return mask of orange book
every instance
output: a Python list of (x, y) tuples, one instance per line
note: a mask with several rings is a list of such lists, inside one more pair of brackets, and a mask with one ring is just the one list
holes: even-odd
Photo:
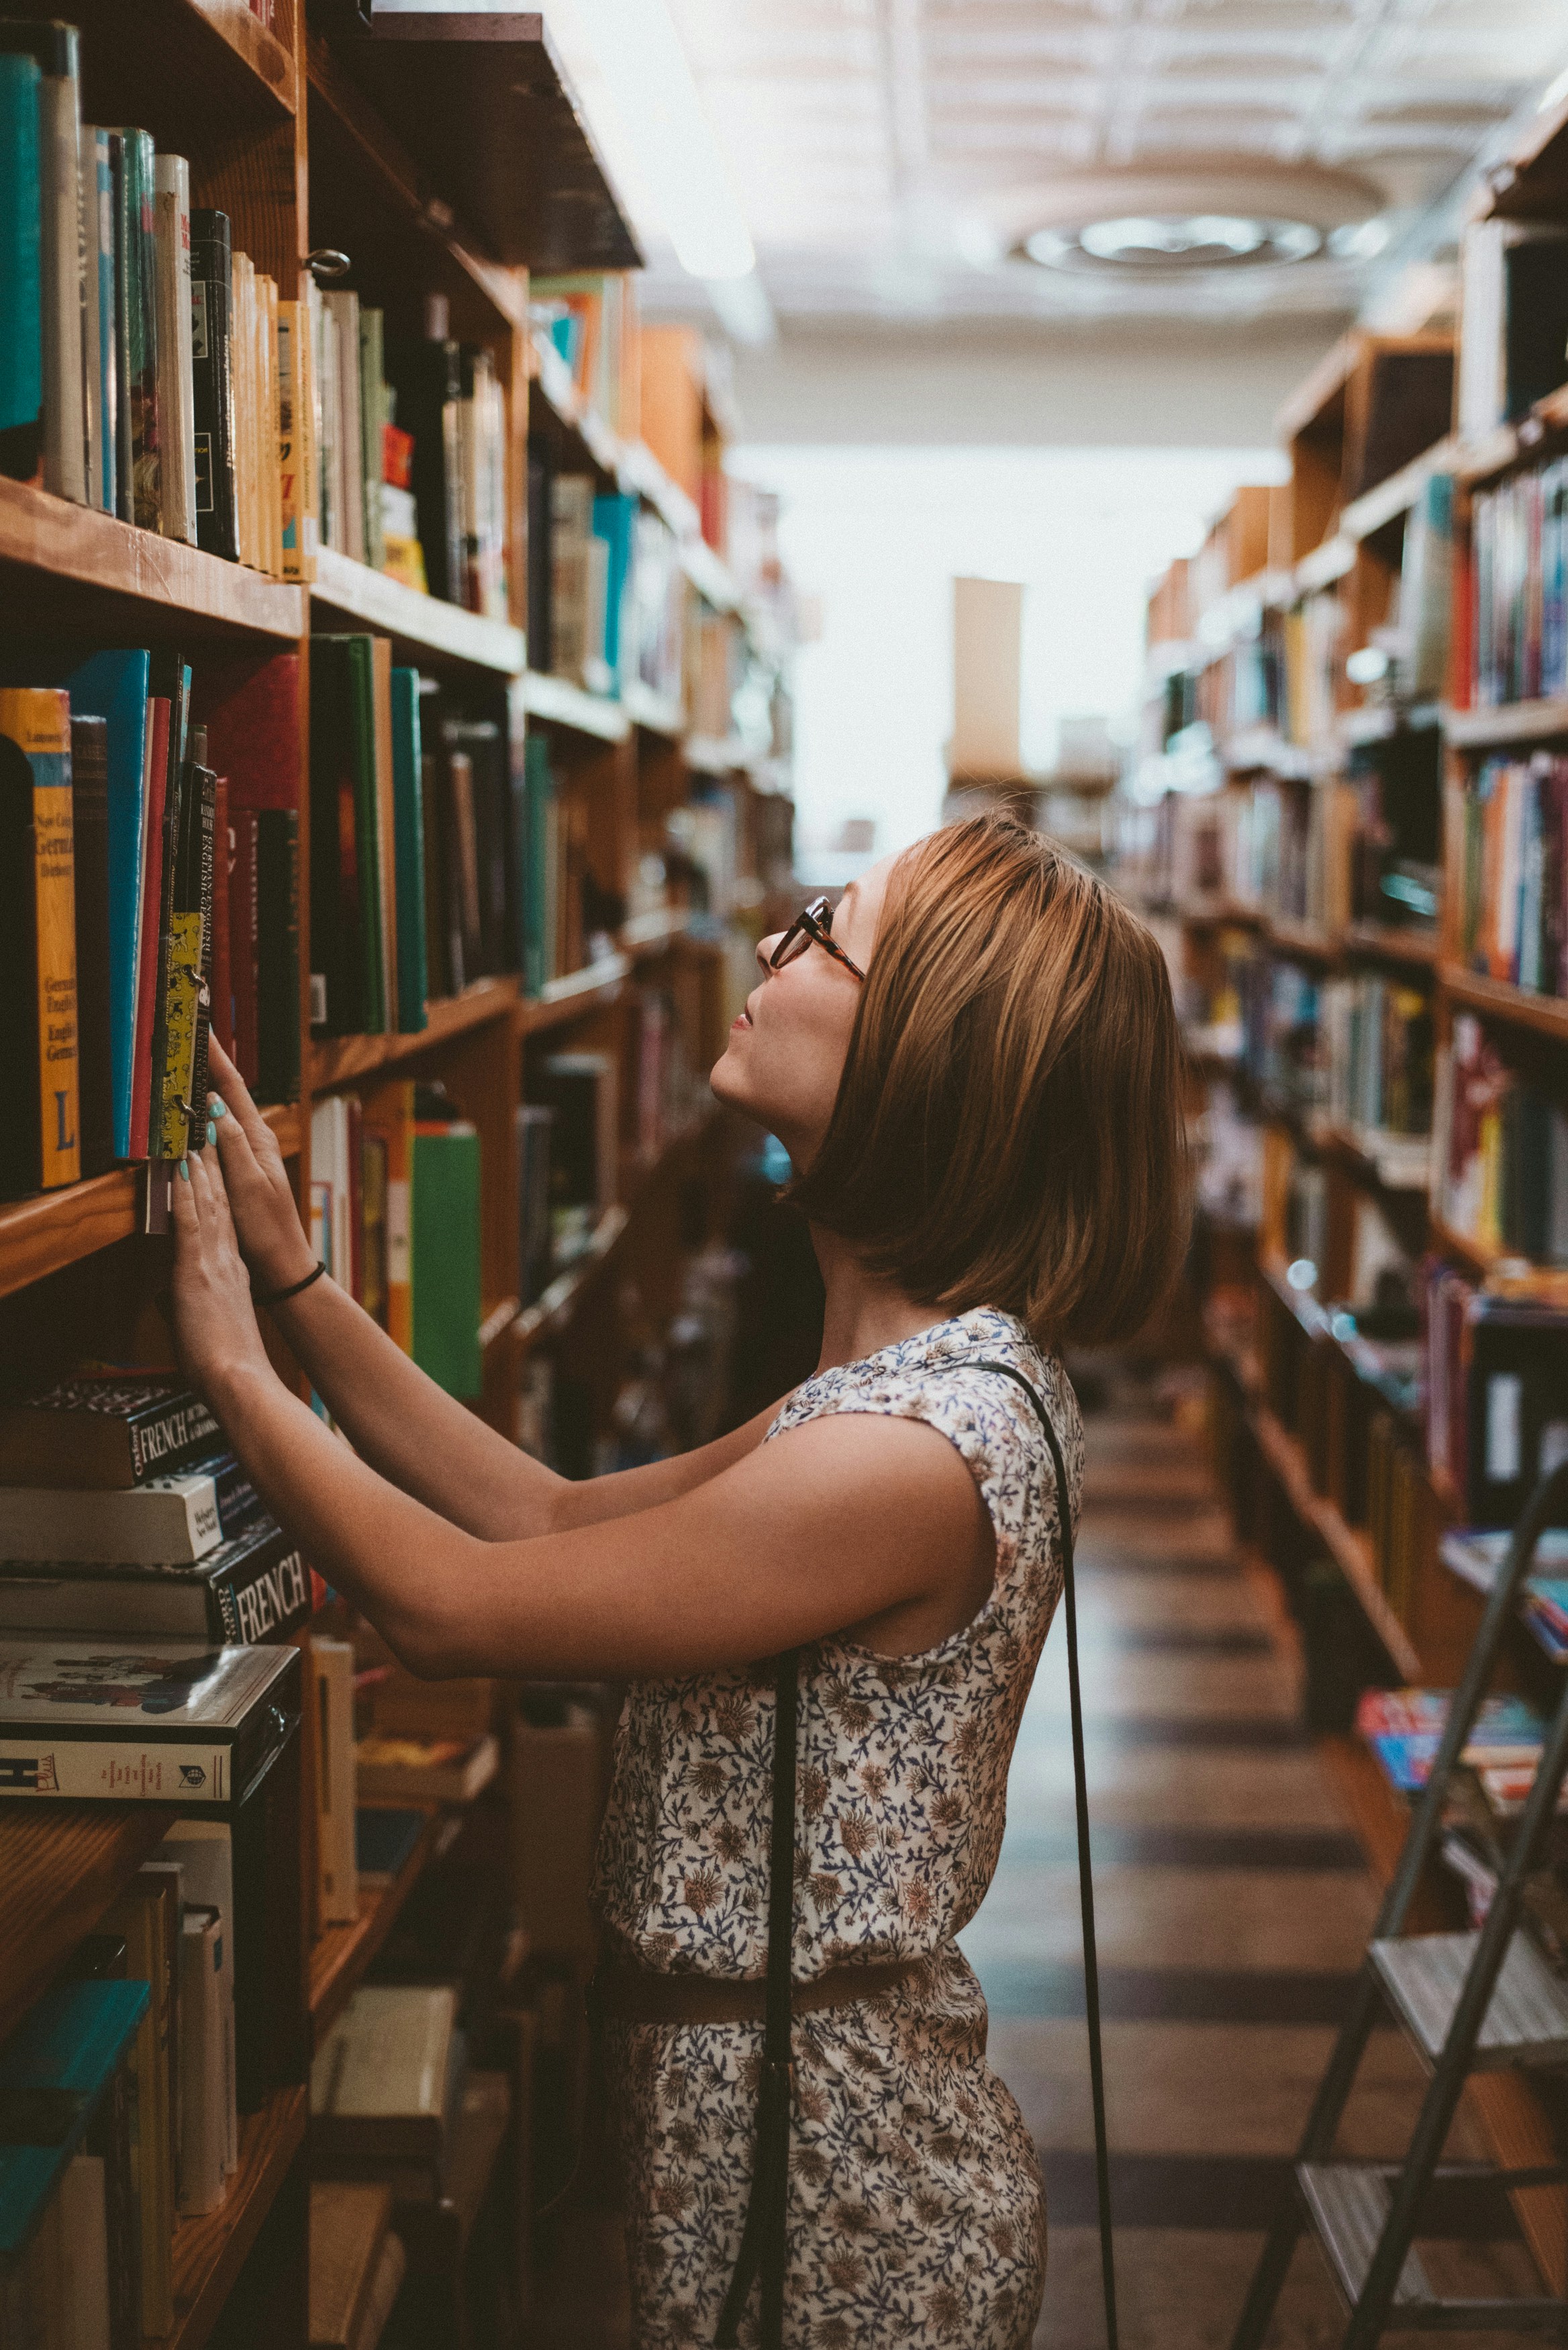
[(0, 1134), (0, 1190), (14, 1193), (72, 1184), (80, 1177), (73, 815), (71, 787), (69, 699), (64, 689), (23, 688), (0, 691), (0, 1066), (6, 1076), (6, 1117)]

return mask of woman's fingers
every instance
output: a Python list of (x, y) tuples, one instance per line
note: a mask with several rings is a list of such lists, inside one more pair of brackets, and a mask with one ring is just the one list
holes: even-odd
[(198, 1224), (198, 1210), (189, 1178), (189, 1161), (182, 1161), (176, 1170), (171, 1189), (171, 1218), (177, 1231), (194, 1236)]
[(268, 1130), (237, 1068), (215, 1038), (209, 1038), (209, 1081), (212, 1088), (223, 1102), (226, 1112), (234, 1118), (254, 1148), (259, 1146), (261, 1139)]

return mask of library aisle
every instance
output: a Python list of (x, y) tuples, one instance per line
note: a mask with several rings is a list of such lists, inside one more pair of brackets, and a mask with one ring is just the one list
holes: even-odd
[[(1200, 1393), (1175, 1373), (1160, 1385), (1127, 1384), (1086, 1419), (1087, 1467), (1078, 1551), (1085, 1697), (1123, 2350), (1225, 2350), (1371, 1924), (1377, 1897), (1324, 1744), (1302, 1730), (1298, 1659), (1272, 1576), (1235, 1544), (1221, 1494), (1207, 1466)], [(1037, 2350), (1064, 2350), (1103, 2338), (1063, 1627), (1056, 1622), (1026, 1711), (1012, 1777), (1007, 1835), (993, 1887), (963, 1940), (991, 2008), (990, 2061), (1016, 2094), (1042, 2154), (1049, 2212), (1049, 2269)], [(1397, 2155), (1407, 2142), (1425, 2078), (1400, 2034), (1377, 2032), (1341, 2138), (1341, 2153)], [(1473, 2198), (1479, 2238), (1437, 2249), (1457, 2292), (1521, 2291), (1534, 2272), (1502, 2197)], [(1316, 2247), (1303, 2243), (1270, 2338), (1271, 2350), (1327, 2350), (1343, 2339), (1344, 2311)], [(1488, 2151), (1461, 2113), (1449, 2158), (1484, 2159)], [(1444, 2337), (1477, 2350), (1502, 2337), (1466, 2334)]]

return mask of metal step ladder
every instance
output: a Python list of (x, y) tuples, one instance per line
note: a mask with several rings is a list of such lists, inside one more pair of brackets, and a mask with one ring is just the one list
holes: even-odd
[[(1487, 1918), (1479, 1933), (1405, 1936), (1405, 1922), (1427, 1864), (1439, 1847), (1446, 1788), (1483, 1699), (1542, 1531), (1568, 1505), (1568, 1461), (1542, 1479), (1521, 1518), (1491, 1593), (1397, 1869), (1381, 1905), (1344, 2024), (1303, 2131), (1295, 2166), (1295, 2187), (1269, 2235), (1231, 2342), (1231, 2350), (1261, 2350), (1303, 2225), (1317, 2237), (1350, 2311), (1342, 2350), (1373, 2350), (1386, 2333), (1470, 2330), (1533, 2334), (1568, 2345), (1568, 2301), (1552, 2296), (1461, 2300), (1440, 2296), (1415, 2247), (1428, 2191), (1436, 2180), (1511, 2189), (1568, 2182), (1568, 2163), (1504, 2171), (1486, 2165), (1441, 2165), (1438, 2158), (1469, 2073), (1490, 2068), (1568, 2066), (1568, 1984), (1548, 1964), (1520, 1919), (1525, 1883), (1545, 1846), (1568, 1764), (1568, 1676)], [(1333, 2144), (1372, 2029), (1390, 2011), (1428, 2068), (1428, 2086), (1403, 2164), (1334, 2160)]]

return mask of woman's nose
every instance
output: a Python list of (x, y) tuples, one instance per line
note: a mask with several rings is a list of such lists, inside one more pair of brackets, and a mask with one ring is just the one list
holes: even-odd
[(777, 945), (782, 933), (774, 932), (759, 941), (755, 952), (759, 968), (765, 976), (771, 972), (771, 956)]

